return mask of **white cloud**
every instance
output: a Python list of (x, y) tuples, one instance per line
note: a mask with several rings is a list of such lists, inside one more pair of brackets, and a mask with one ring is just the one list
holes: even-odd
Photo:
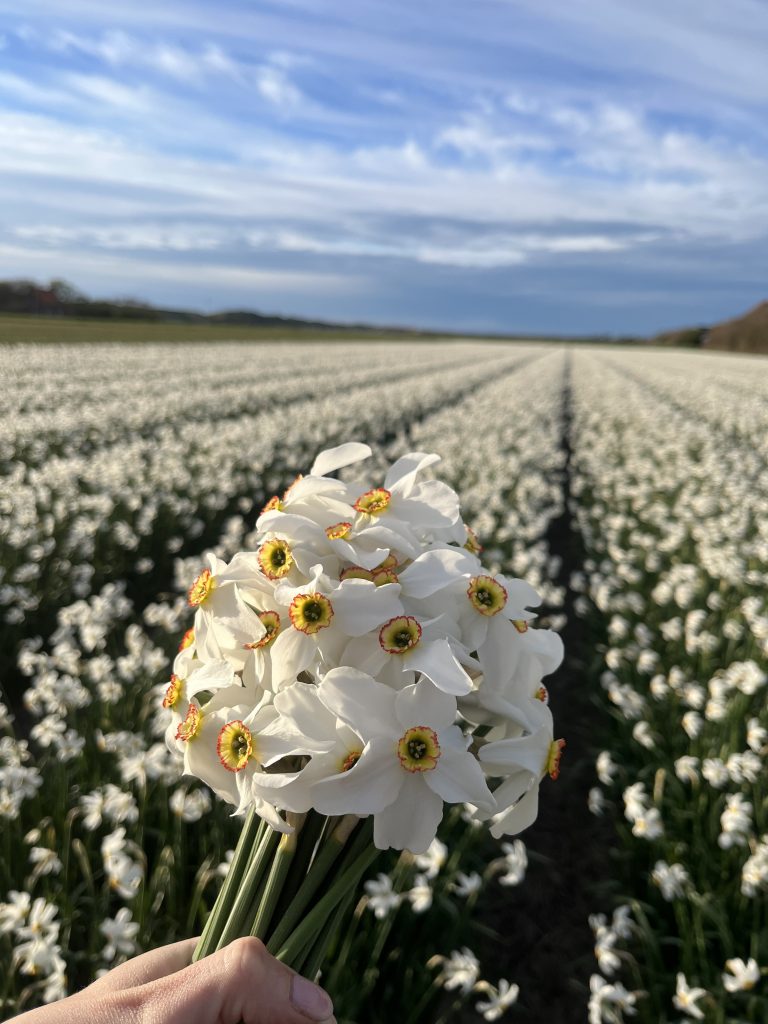
[(198, 57), (179, 47), (170, 45), (166, 43), (160, 43), (147, 50), (146, 63), (157, 70), (184, 81), (193, 81), (199, 77), (200, 69), (200, 61)]
[(266, 65), (259, 69), (257, 73), (257, 88), (262, 97), (283, 111), (289, 111), (295, 109), (301, 104), (302, 98), (301, 92), (293, 84), (285, 73), (279, 68)]
[(16, 267), (16, 273), (49, 276), (64, 267), (68, 276), (92, 280), (119, 281), (126, 289), (151, 281), (159, 280), (192, 286), (199, 285), (207, 289), (217, 285), (232, 289), (249, 289), (256, 301), (268, 300), (276, 293), (292, 293), (300, 295), (352, 294), (362, 287), (362, 278), (332, 273), (249, 267), (240, 265), (209, 263), (186, 263), (180, 265), (164, 261), (133, 261), (101, 254), (74, 253), (67, 247), (44, 250), (0, 243), (0, 257)]
[(61, 91), (38, 84), (11, 72), (0, 72), (0, 92), (10, 97), (14, 97), (24, 102), (51, 108), (59, 106), (64, 100)]
[[(7, 239), (30, 250), (43, 247), (47, 259), (69, 252), (92, 278), (101, 257), (111, 273), (134, 273), (138, 252), (183, 281), (188, 259), (220, 266), (212, 278), (224, 287), (249, 287), (235, 265), (253, 258), (286, 266), (392, 264), (469, 268), (524, 267), (526, 280), (535, 265), (617, 267), (664, 251), (691, 256), (707, 245), (725, 247), (768, 235), (768, 151), (762, 107), (768, 84), (757, 63), (768, 49), (768, 20), (753, 0), (733, 0), (741, 24), (712, 1), (558, 0), (479, 0), (473, 19), (452, 19), (459, 0), (448, 0), (439, 32), (434, 32), (435, 5), (379, 0), (291, 0), (281, 5), (167, 3), (152, 7), (73, 0), (65, 16), (52, 0), (26, 0), (28, 75), (19, 60), (0, 71), (5, 113), (0, 113), (0, 193)], [(14, 107), (40, 109), (39, 116), (12, 113)]]
[(105, 76), (78, 74), (67, 74), (64, 78), (65, 83), (72, 89), (91, 100), (134, 113), (148, 113), (152, 108), (151, 98), (147, 90), (142, 86), (137, 87), (127, 86)]
[(200, 59), (205, 68), (214, 72), (226, 75), (238, 80), (242, 80), (242, 68), (220, 45), (210, 42), (205, 45)]
[(152, 250), (170, 252), (204, 252), (221, 248), (225, 238), (222, 232), (191, 225), (175, 225), (167, 227), (150, 222), (141, 224), (82, 227), (41, 224), (22, 225), (12, 229), (12, 234), (18, 239), (52, 247), (82, 243), (107, 250)]

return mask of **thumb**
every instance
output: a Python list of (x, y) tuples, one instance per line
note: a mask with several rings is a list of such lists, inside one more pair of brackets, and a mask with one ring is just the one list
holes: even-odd
[(213, 954), (172, 974), (138, 986), (113, 992), (108, 998), (115, 1011), (115, 1020), (152, 1020), (166, 1024), (307, 1024), (336, 1024), (331, 999), (324, 990), (292, 971), (269, 954), (260, 940), (249, 937), (239, 939)]

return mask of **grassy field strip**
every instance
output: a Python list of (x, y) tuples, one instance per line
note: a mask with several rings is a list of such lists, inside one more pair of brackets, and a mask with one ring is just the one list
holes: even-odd
[(353, 328), (331, 327), (320, 330), (307, 327), (287, 326), (254, 326), (230, 324), (201, 324), (137, 321), (0, 314), (0, 340), (3, 344), (44, 347), (57, 347), (63, 343), (74, 344), (96, 349), (109, 344), (147, 346), (158, 344), (173, 344), (183, 348), (196, 347), (209, 343), (246, 345), (263, 342), (294, 345), (303, 344), (317, 348), (352, 342), (361, 346), (372, 346), (384, 342), (397, 343), (413, 349), (430, 342), (439, 342), (443, 347), (458, 343), (465, 339), (456, 336), (442, 337), (436, 334), (427, 335), (400, 330), (366, 328), (356, 333)]
[[(621, 877), (613, 898), (631, 905), (630, 920), (594, 921), (601, 980), (595, 982), (591, 1007), (595, 1020), (624, 1020), (624, 1013), (648, 1024), (680, 1020), (680, 1009), (693, 1005), (707, 1022), (766, 1021), (768, 998), (750, 959), (763, 969), (768, 965), (768, 795), (764, 762), (768, 722), (765, 693), (768, 642), (765, 478), (745, 484), (745, 449), (723, 444), (721, 429), (732, 429), (733, 410), (714, 403), (707, 414), (722, 419), (708, 427), (694, 414), (693, 395), (704, 390), (712, 365), (690, 361), (687, 381), (675, 380), (674, 396), (691, 403), (691, 416), (670, 408), (665, 385), (652, 392), (617, 369), (629, 366), (656, 388), (664, 377), (666, 362), (660, 354), (651, 365), (624, 355), (610, 369), (598, 354), (574, 355), (574, 456), (576, 512), (588, 555), (584, 575), (575, 581), (585, 592), (581, 607), (592, 643), (604, 651), (595, 669), (615, 724), (597, 764), (600, 781), (591, 798), (594, 811), (614, 819), (620, 847)], [(728, 364), (717, 363), (727, 389)]]

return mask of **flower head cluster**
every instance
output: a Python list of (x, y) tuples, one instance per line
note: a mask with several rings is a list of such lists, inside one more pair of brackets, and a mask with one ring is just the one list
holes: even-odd
[(43, 980), (42, 1002), (52, 1002), (67, 995), (66, 967), (59, 942), (60, 923), (57, 919), (58, 907), (41, 897), (33, 900), (28, 892), (11, 890), (7, 903), (0, 902), (0, 935), (9, 936), (13, 943), (14, 964), (21, 974)]
[(380, 480), (353, 484), (330, 475), (371, 455), (368, 446), (351, 442), (320, 454), (309, 472), (270, 500), (258, 520), (250, 550), (237, 552), (228, 563), (212, 555), (188, 588), (188, 603), (195, 610), (194, 627), (185, 634), (162, 702), (171, 719), (165, 735), (170, 748), (183, 757), (185, 773), (197, 776), (241, 814), (251, 807), (277, 830), (291, 830), (283, 812), (373, 816), (375, 845), (421, 852), (433, 841), (446, 803), (470, 804), (476, 819), (490, 821), (493, 835), (516, 834), (536, 818), (539, 784), (546, 775), (556, 779), (564, 741), (555, 740), (543, 677), (558, 667), (563, 646), (554, 632), (529, 627), (540, 598), (528, 583), (485, 570), (475, 536), (461, 519), (457, 494), (445, 483), (423, 477), (439, 456), (414, 451), (397, 460)]

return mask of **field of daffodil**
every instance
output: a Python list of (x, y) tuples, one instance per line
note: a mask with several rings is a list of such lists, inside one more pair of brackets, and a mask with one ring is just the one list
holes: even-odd
[[(595, 957), (586, 968), (572, 949), (552, 959), (551, 970), (573, 974), (572, 1005), (563, 1022), (765, 1022), (768, 1018), (768, 710), (768, 373), (760, 359), (673, 352), (476, 343), (331, 344), (6, 346), (0, 363), (6, 410), (0, 432), (0, 1019), (64, 996), (134, 953), (201, 931), (231, 860), (242, 821), (200, 781), (182, 774), (184, 759), (166, 738), (169, 675), (193, 616), (188, 591), (211, 553), (224, 562), (257, 544), (255, 524), (264, 505), (310, 467), (319, 451), (356, 440), (372, 447), (366, 470), (374, 488), (388, 465), (409, 452), (436, 452), (443, 461), (423, 472), (458, 491), (462, 518), (482, 544), (484, 572), (527, 580), (543, 599), (534, 626), (577, 629), (580, 640), (560, 688), (554, 735), (569, 737), (568, 689), (579, 714), (595, 713), (589, 766), (580, 768), (565, 755), (558, 781), (543, 780), (541, 802), (578, 769), (592, 784), (582, 809), (599, 843), (610, 845), (610, 877), (585, 877)], [(519, 896), (536, 879), (536, 829), (492, 840), (469, 805), (449, 808), (430, 847), (420, 855), (383, 851), (372, 865), (349, 927), (328, 949), (321, 970), (340, 1022), (439, 1024), (462, 1020), (528, 1019), (541, 1000), (504, 951), (498, 906), (526, 906)], [(486, 965), (475, 954), (490, 941), (498, 948)], [(563, 529), (573, 531), (579, 545), (562, 545)]]

